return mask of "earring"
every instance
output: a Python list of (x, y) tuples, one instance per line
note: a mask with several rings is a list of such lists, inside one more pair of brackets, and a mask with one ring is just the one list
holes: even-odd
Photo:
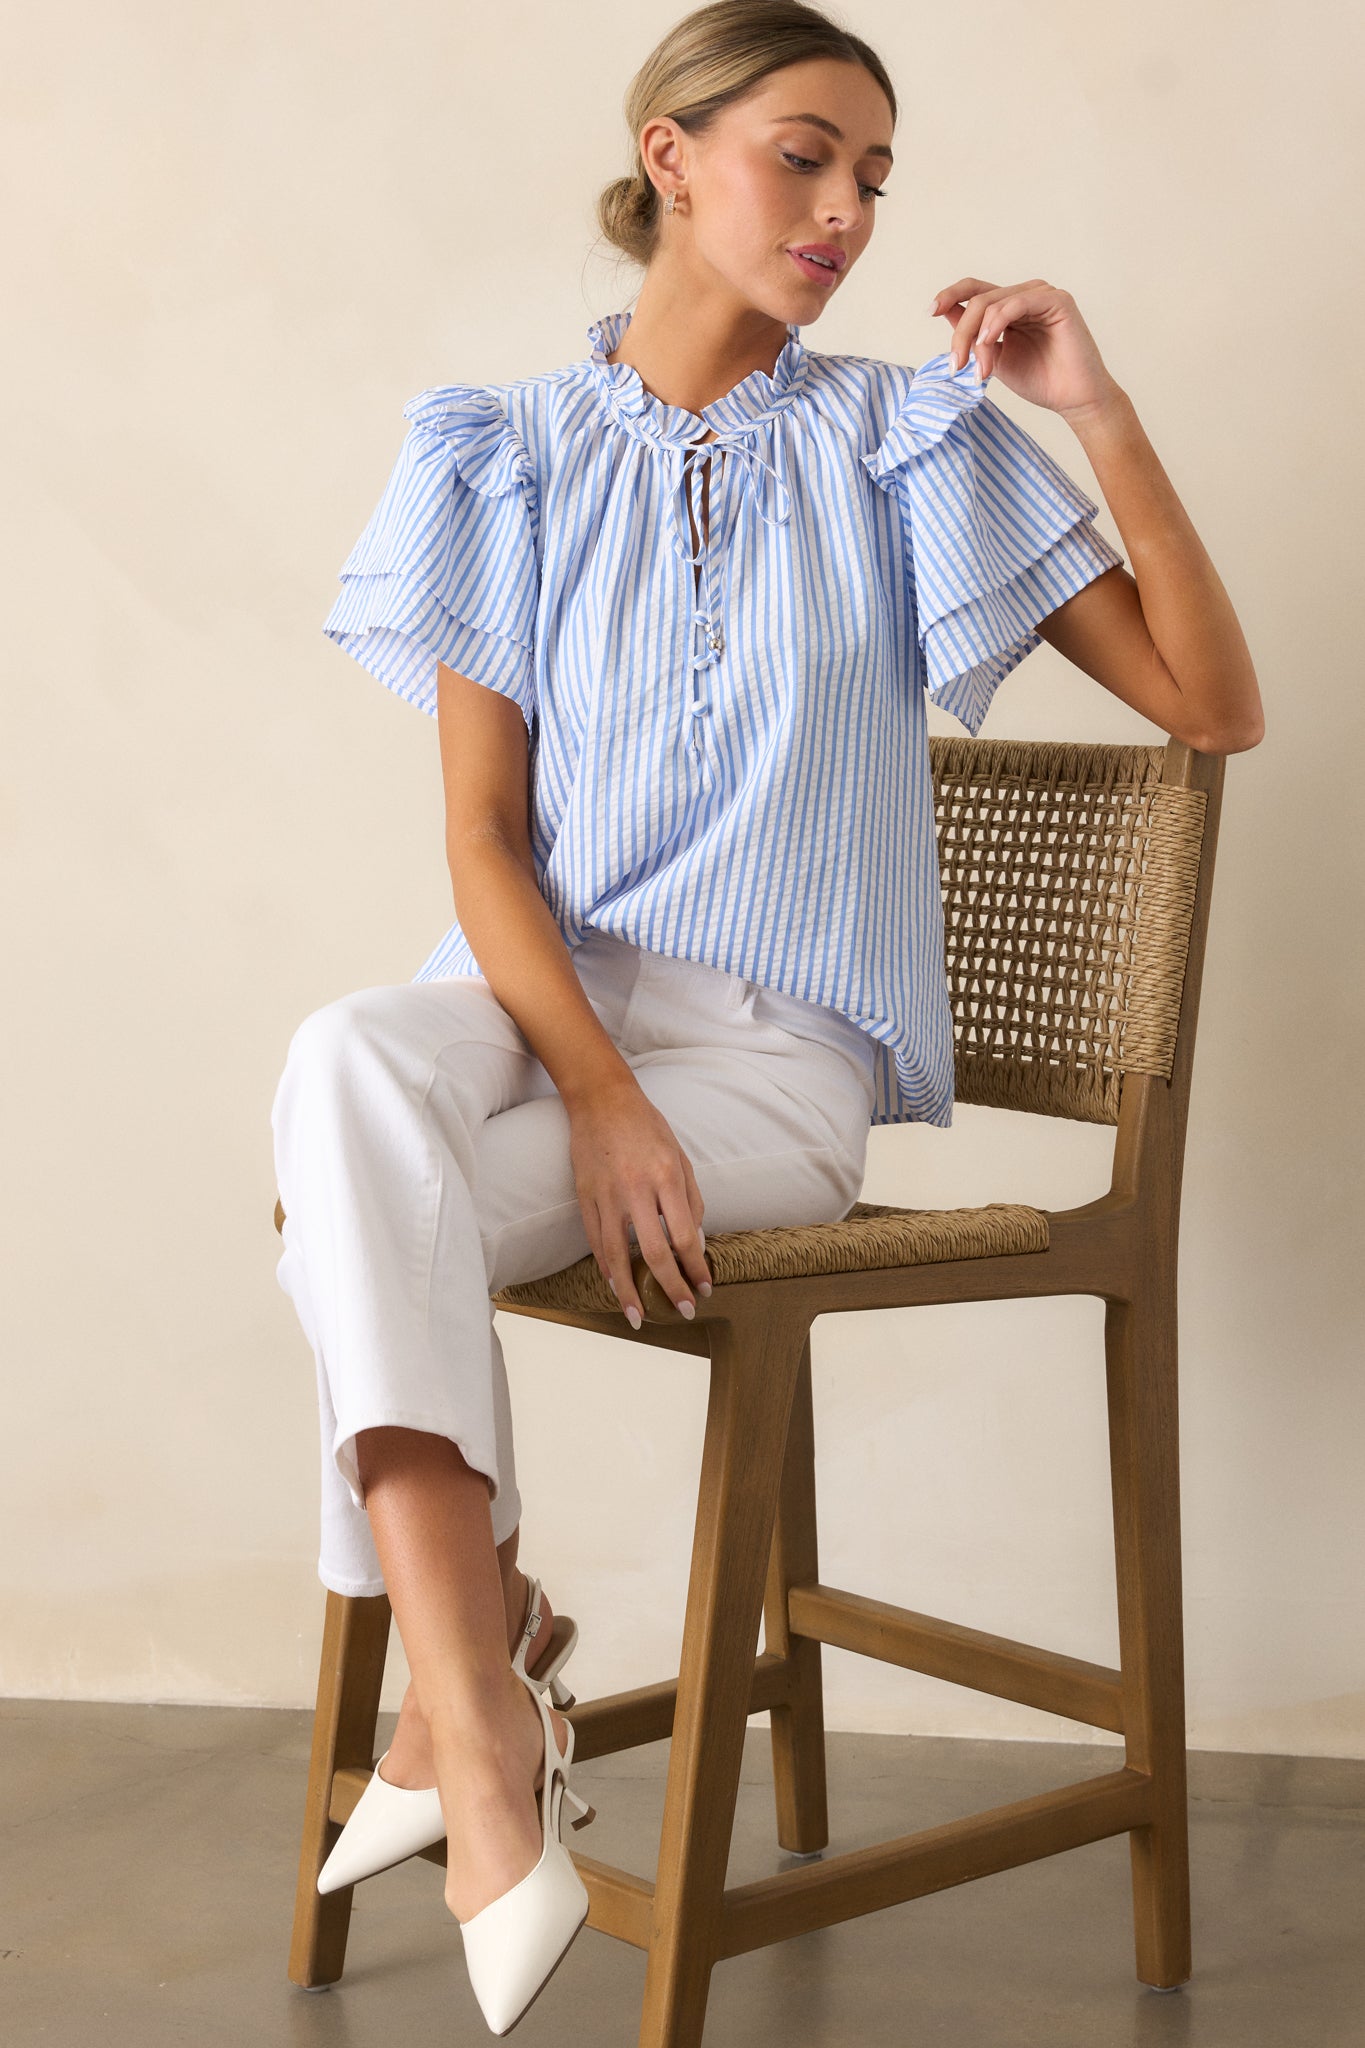
[(674, 211), (675, 193), (671, 190), (666, 198), (663, 210), (666, 214), (670, 214)]

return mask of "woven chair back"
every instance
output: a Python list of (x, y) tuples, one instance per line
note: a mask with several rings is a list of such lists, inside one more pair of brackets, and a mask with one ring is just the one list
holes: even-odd
[(963, 1102), (1117, 1124), (1122, 1075), (1135, 1071), (1170, 1079), (1205, 819), (1206, 791), (1163, 782), (1166, 748), (1112, 744), (933, 737), (930, 746), (944, 912), (946, 969), (954, 1016), (956, 1098)]

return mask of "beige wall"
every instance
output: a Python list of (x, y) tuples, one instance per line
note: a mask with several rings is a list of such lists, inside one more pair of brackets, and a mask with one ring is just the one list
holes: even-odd
[[(583, 355), (589, 319), (628, 303), (635, 277), (590, 252), (592, 195), (624, 163), (621, 92), (674, 7), (526, 7), (515, 47), (483, 7), (395, 0), (386, 10), (131, 5), (11, 19), (3, 94), (7, 647), (3, 781), (6, 1139), (0, 1690), (31, 1696), (297, 1704), (311, 1701), (323, 1597), (316, 1575), (317, 1449), (312, 1357), (276, 1279), (270, 1103), (291, 1031), (309, 1010), (354, 986), (409, 978), (449, 919), (435, 728), (322, 639), (336, 573), (399, 449), (404, 400), (430, 382), (520, 377)], [(1362, 998), (1355, 777), (1332, 772), (1359, 744), (1360, 267), (1343, 195), (1360, 189), (1359, 30), (1349, 11), (1254, 4), (1096, 9), (1046, 0), (1031, 9), (850, 6), (845, 17), (883, 50), (903, 97), (896, 177), (871, 251), (808, 345), (919, 361), (943, 344), (922, 307), (956, 275), (1045, 276), (1071, 290), (1147, 427), (1233, 595), (1260, 669), (1269, 736), (1229, 765), (1187, 1158), (1181, 1262), (1184, 1522), (1190, 1739), (1209, 1748), (1363, 1755), (1359, 1096), (1350, 1028)], [(826, 1319), (814, 1331), (826, 1578), (1103, 1662), (1116, 1659), (1098, 1301), (1065, 1300)], [(577, 1689), (586, 1695), (675, 1668), (705, 1386), (697, 1366), (503, 1316), (527, 1506), (522, 1558), (583, 1626)], [(903, 1126), (874, 1132), (866, 1196), (927, 1206), (1006, 1198), (1065, 1205), (1105, 1185), (1110, 1132), (961, 1109), (952, 1132)], [(831, 1726), (1092, 1739), (1050, 1717), (831, 1653)], [(1147, 741), (1162, 735), (1043, 646), (1001, 689), (987, 732)], [(996, 387), (994, 395), (1094, 489), (1070, 431)]]

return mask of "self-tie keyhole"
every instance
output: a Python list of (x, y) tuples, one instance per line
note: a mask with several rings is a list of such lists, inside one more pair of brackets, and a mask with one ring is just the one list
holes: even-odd
[[(710, 485), (713, 465), (724, 460), (724, 450), (717, 456), (710, 456), (689, 466), (693, 477), (699, 470), (701, 478), (701, 532), (699, 536), (691, 488), (687, 492), (690, 537), (692, 553), (697, 557), (709, 543), (710, 511)], [(694, 582), (694, 602), (700, 602), (701, 591), (702, 563), (698, 561), (693, 564)], [(716, 437), (713, 430), (692, 446), (700, 446)]]

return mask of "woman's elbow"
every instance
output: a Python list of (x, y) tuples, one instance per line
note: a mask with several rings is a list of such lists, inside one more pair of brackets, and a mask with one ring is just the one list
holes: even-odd
[(1255, 713), (1236, 722), (1228, 722), (1220, 728), (1207, 732), (1189, 743), (1198, 751), (1211, 754), (1225, 755), (1247, 751), (1259, 745), (1264, 737), (1264, 718), (1259, 708)]

